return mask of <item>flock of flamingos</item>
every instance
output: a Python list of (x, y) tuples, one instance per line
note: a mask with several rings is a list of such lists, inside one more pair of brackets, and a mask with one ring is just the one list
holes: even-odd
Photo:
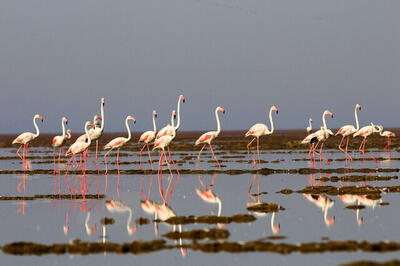
[[(384, 149), (390, 150), (390, 138), (395, 136), (394, 132), (387, 131), (383, 131), (383, 126), (371, 124), (360, 128), (358, 118), (358, 112), (361, 108), (360, 104), (356, 104), (354, 111), (356, 126), (350, 125), (346, 125), (340, 128), (335, 134), (327, 127), (326, 118), (327, 115), (333, 117), (333, 113), (328, 110), (324, 111), (322, 116), (323, 126), (317, 131), (311, 134), (312, 128), (312, 118), (309, 119), (309, 125), (307, 129), (308, 136), (303, 139), (301, 143), (309, 144), (309, 157), (312, 168), (316, 168), (315, 155), (319, 156), (320, 160), (320, 169), (322, 166), (322, 158), (329, 166), (329, 161), (322, 155), (322, 151), (324, 143), (331, 135), (342, 135), (339, 148), (345, 155), (347, 165), (348, 158), (351, 166), (353, 159), (348, 152), (348, 147), (350, 136), (356, 137), (361, 136), (363, 140), (358, 150), (363, 153), (363, 165), (365, 153), (377, 163), (377, 159), (365, 151), (366, 138), (372, 134), (377, 133), (388, 138), (388, 142)], [(171, 155), (169, 145), (175, 137), (180, 125), (180, 104), (185, 102), (184, 96), (180, 95), (178, 99), (177, 108), (177, 112), (174, 110), (171, 115), (171, 123), (161, 129), (157, 132), (155, 119), (158, 114), (154, 110), (152, 115), (153, 123), (153, 130), (145, 131), (138, 140), (144, 144), (140, 151), (140, 161), (139, 170), (142, 170), (142, 154), (145, 148), (147, 148), (151, 169), (153, 170), (153, 163), (151, 158), (149, 144), (153, 144), (153, 150), (158, 149), (162, 150), (159, 158), (158, 169), (159, 182), (162, 188), (162, 168), (165, 162), (172, 177), (172, 171), (166, 155), (166, 148), (171, 162), (174, 166), (179, 176), (179, 172)], [(87, 121), (84, 126), (85, 134), (79, 137), (69, 148), (65, 154), (65, 156), (72, 154), (68, 164), (64, 178), (67, 184), (69, 192), (72, 196), (72, 193), (66, 178), (73, 158), (78, 167), (76, 155), (80, 154), (80, 163), (83, 174), (86, 169), (86, 159), (88, 156), (99, 172), (98, 155), (98, 140), (101, 136), (104, 130), (104, 97), (101, 100), (101, 116), (94, 116), (93, 122)], [(247, 148), (252, 158), (253, 164), (253, 168), (256, 167), (256, 161), (250, 150), (251, 145), (256, 139), (257, 143), (258, 166), (261, 170), (259, 146), (259, 137), (266, 135), (271, 135), (274, 131), (274, 125), (272, 117), (273, 112), (278, 113), (278, 109), (273, 105), (269, 110), (270, 129), (266, 124), (258, 123), (252, 126), (245, 135), (246, 137), (251, 136), (254, 138), (248, 143)], [(24, 170), (29, 169), (29, 164), (25, 161), (29, 154), (29, 143), (33, 140), (38, 137), (40, 132), (35, 119), (40, 119), (43, 123), (43, 117), (37, 113), (32, 120), (37, 133), (26, 132), (21, 134), (13, 140), (12, 144), (20, 144), (17, 154), (21, 158)], [(200, 157), (203, 150), (208, 144), (216, 162), (220, 169), (220, 164), (214, 153), (211, 143), (219, 134), (221, 130), (219, 111), (224, 115), (225, 111), (222, 107), (215, 108), (215, 115), (217, 123), (217, 130), (204, 133), (195, 141), (195, 145), (203, 144), (197, 157), (196, 168), (197, 170)], [(122, 146), (131, 140), (131, 132), (128, 123), (129, 121), (136, 122), (135, 118), (130, 115), (126, 117), (125, 124), (128, 133), (128, 137), (118, 137), (112, 140), (103, 147), (107, 151), (104, 156), (106, 178), (108, 173), (107, 164), (107, 156), (112, 150), (117, 149), (117, 165), (119, 173), (119, 151)], [(63, 147), (67, 140), (71, 138), (71, 130), (65, 130), (65, 125), (69, 122), (64, 116), (61, 120), (62, 131), (62, 135), (56, 136), (52, 140), (54, 163), (54, 174), (56, 170), (55, 153), (56, 148), (59, 148), (59, 160), (62, 153)], [(93, 141), (96, 141), (96, 163), (90, 156), (88, 149)], [(82, 155), (84, 160), (84, 170), (82, 166)], [(169, 189), (172, 179), (171, 177), (167, 190)], [(342, 146), (346, 137), (346, 146)], [(161, 188), (160, 192), (164, 200), (164, 197)], [(175, 119), (177, 115), (177, 122), (175, 126)], [(23, 148), (22, 156), (19, 152)], [(319, 145), (319, 153), (317, 150)]]

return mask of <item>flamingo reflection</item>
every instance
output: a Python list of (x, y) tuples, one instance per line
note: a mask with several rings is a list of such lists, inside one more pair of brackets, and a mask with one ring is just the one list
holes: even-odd
[[(259, 199), (261, 194), (260, 192), (260, 188), (261, 182), (260, 175), (254, 174), (252, 180), (248, 189), (248, 194), (253, 201), (254, 202), (247, 202), (247, 208), (259, 205), (265, 203)], [(272, 212), (270, 223), (271, 230), (273, 234), (278, 234), (280, 230), (280, 224), (275, 225), (275, 218), (276, 212)], [(256, 196), (251, 193), (251, 190), (255, 180), (258, 175), (258, 179), (257, 192)], [(258, 217), (266, 217), (268, 213), (257, 211), (250, 211), (253, 213)]]
[(322, 209), (323, 213), (324, 223), (325, 223), (327, 227), (329, 227), (334, 224), (335, 220), (335, 216), (331, 217), (333, 218), (328, 219), (328, 210), (333, 207), (334, 203), (334, 201), (326, 196), (322, 194), (303, 194), (304, 197), (308, 200), (313, 203), (318, 207)]
[[(201, 185), (203, 189), (204, 190), (196, 188), (196, 192), (199, 197), (204, 201), (211, 204), (217, 204), (218, 206), (218, 211), (217, 216), (220, 217), (222, 209), (222, 204), (221, 200), (212, 190), (214, 187), (214, 183), (217, 175), (216, 172), (213, 176), (213, 177), (212, 181), (208, 189), (203, 182), (200, 173), (198, 176), (199, 181)], [(218, 224), (218, 227), (225, 227), (225, 224)]]
[(106, 205), (107, 210), (112, 213), (123, 213), (128, 212), (129, 215), (128, 215), (126, 227), (127, 231), (129, 235), (133, 235), (137, 230), (137, 226), (131, 226), (132, 216), (133, 216), (132, 212), (132, 208), (125, 204), (121, 201), (115, 200), (109, 200), (111, 201), (106, 201), (105, 205)]

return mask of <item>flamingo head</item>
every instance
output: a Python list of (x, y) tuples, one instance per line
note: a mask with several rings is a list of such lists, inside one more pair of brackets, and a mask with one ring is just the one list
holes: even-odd
[(66, 226), (63, 226), (64, 235), (67, 235), (69, 230), (69, 226), (65, 225)]
[(87, 232), (88, 235), (92, 235), (95, 231), (96, 233), (97, 228), (95, 224), (94, 226), (88, 229)]
[(101, 103), (104, 107), (105, 104), (105, 100), (104, 97), (102, 98), (101, 99)]
[(66, 123), (64, 124), (68, 124), (68, 120), (65, 116), (64, 118), (63, 116), (62, 121)]
[(153, 116), (156, 117), (157, 117), (157, 113), (154, 109), (153, 111)]
[(374, 132), (381, 133), (383, 130), (383, 126), (381, 125), (376, 125), (378, 126), (374, 127)]
[(175, 120), (176, 116), (176, 111), (174, 110), (173, 109), (172, 114), (172, 115)]
[(180, 95), (179, 98), (184, 104), (185, 101), (185, 97), (182, 95)]
[(356, 109), (361, 110), (361, 105), (360, 104), (356, 104)]
[(327, 109), (324, 113), (324, 114), (328, 114), (329, 115), (333, 118), (334, 117), (333, 113), (328, 110)]
[(357, 221), (357, 223), (360, 227), (363, 223), (363, 217), (359, 218)]
[(278, 108), (275, 106), (273, 106), (270, 108), (278, 114)]
[(34, 118), (34, 119), (38, 118), (39, 119), (43, 122), (43, 120), (44, 120), (42, 116), (38, 114), (36, 114)]
[(132, 226), (134, 227), (128, 227), (127, 230), (129, 235), (133, 235), (137, 230), (137, 226)]
[(88, 121), (91, 127), (94, 128), (95, 128), (95, 124), (91, 122)]
[(309, 118), (309, 122), (312, 123), (312, 118)]
[(135, 123), (136, 123), (136, 119), (132, 116), (128, 116), (127, 119), (134, 121), (132, 122)]
[(332, 217), (332, 218), (328, 220), (326, 224), (328, 227), (334, 224), (335, 222), (335, 216)]
[(278, 222), (278, 225), (273, 227), (272, 229), (273, 233), (274, 234), (278, 234), (280, 230), (280, 225)]
[(224, 115), (225, 113), (225, 109), (221, 107), (217, 107), (217, 111), (221, 111)]

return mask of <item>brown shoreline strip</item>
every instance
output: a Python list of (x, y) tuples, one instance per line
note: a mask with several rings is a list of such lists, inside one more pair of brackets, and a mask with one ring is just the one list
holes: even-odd
[[(48, 199), (71, 199), (71, 195), (67, 194), (60, 194), (62, 195), (54, 194), (36, 194), (38, 195), (28, 196), (0, 196), (0, 201), (24, 200)], [(86, 196), (85, 194), (85, 199), (101, 199), (105, 198), (105, 194), (98, 194), (100, 195), (94, 194), (87, 194)], [(75, 194), (77, 195), (72, 195), (72, 199), (83, 199), (83, 196), (80, 194)]]
[(154, 220), (154, 222), (164, 222), (173, 225), (179, 225), (199, 223), (202, 224), (218, 224), (241, 223), (247, 223), (255, 221), (256, 219), (253, 215), (247, 214), (236, 214), (234, 215), (229, 217), (223, 216), (216, 216), (212, 215), (204, 216), (200, 216), (196, 217), (191, 215), (192, 216), (178, 216), (172, 217), (168, 219), (165, 221), (158, 220)]
[[(262, 168), (261, 170), (247, 169), (246, 170), (240, 169), (218, 170), (195, 170), (185, 169), (179, 170), (181, 175), (190, 174), (226, 174), (231, 175), (254, 174), (268, 175), (273, 174), (306, 174), (329, 173), (345, 174), (346, 173), (387, 173), (400, 172), (399, 168), (375, 168), (351, 169), (345, 168), (323, 169), (300, 168), (294, 169), (278, 169)], [(24, 175), (45, 174), (52, 175), (55, 170), (49, 169), (39, 169), (30, 171), (16, 170), (0, 170), (0, 175), (5, 174), (15, 174)], [(152, 171), (150, 170), (120, 170), (120, 174), (125, 175), (155, 174), (157, 174), (157, 170)], [(87, 170), (85, 174), (97, 175), (97, 170)], [(107, 174), (118, 174), (118, 169), (110, 169)], [(73, 170), (68, 172), (71, 174), (76, 174), (78, 175), (82, 173), (81, 171), (75, 171)], [(100, 174), (104, 176), (105, 171), (101, 169)], [(168, 169), (162, 171), (167, 174), (169, 173)], [(65, 174), (65, 171), (61, 171), (61, 174)]]
[(366, 252), (377, 253), (396, 252), (400, 251), (400, 243), (387, 241), (375, 242), (362, 241), (358, 242), (353, 240), (343, 241), (312, 242), (295, 244), (266, 242), (262, 241), (236, 242), (221, 241), (215, 242), (199, 243), (195, 241), (190, 244), (178, 245), (167, 245), (165, 240), (159, 239), (151, 241), (135, 241), (128, 243), (112, 243), (84, 242), (80, 240), (76, 240), (72, 243), (46, 245), (32, 242), (17, 242), (5, 244), (2, 248), (3, 252), (10, 255), (36, 255), (38, 256), (52, 254), (77, 254), (84, 255), (105, 253), (128, 254), (141, 254), (155, 252), (161, 250), (183, 248), (187, 248), (196, 251), (201, 251), (207, 253), (212, 253), (225, 252), (232, 253), (255, 252), (267, 252), (285, 255), (296, 253), (309, 254), (331, 252)]

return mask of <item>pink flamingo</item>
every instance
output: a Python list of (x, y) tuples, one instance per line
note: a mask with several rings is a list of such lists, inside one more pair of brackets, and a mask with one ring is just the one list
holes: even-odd
[(151, 168), (153, 171), (153, 166), (149, 149), (149, 147), (148, 143), (152, 142), (155, 138), (156, 134), (156, 126), (155, 119), (157, 116), (157, 114), (155, 110), (153, 110), (153, 116), (152, 114), (153, 122), (153, 131), (147, 131), (142, 134), (139, 139), (139, 142), (143, 142), (145, 143), (140, 151), (140, 161), (139, 170), (142, 170), (141, 164), (142, 160), (142, 153), (145, 147), (147, 147), (149, 159), (150, 160)]
[(91, 135), (92, 141), (96, 140), (96, 157), (97, 167), (98, 165), (98, 140), (101, 136), (104, 130), (104, 108), (105, 102), (104, 98), (101, 98), (101, 117), (98, 118), (101, 119), (101, 125), (100, 127), (96, 127), (92, 130), (94, 131), (92, 137)]
[(366, 154), (371, 158), (373, 159), (376, 164), (377, 162), (376, 158), (371, 155), (370, 154), (365, 152), (365, 148), (366, 138), (371, 134), (379, 132), (380, 131), (376, 129), (374, 124), (372, 122), (371, 125), (365, 126), (363, 127), (353, 134), (353, 137), (361, 136), (364, 138), (358, 150), (363, 153), (363, 167), (365, 166), (364, 161), (364, 154)]
[[(158, 149), (162, 149), (160, 156), (159, 163), (158, 174), (159, 192), (165, 202), (166, 198), (167, 197), (164, 197), (162, 181), (162, 169), (164, 162), (164, 158), (170, 172), (170, 180), (166, 191), (166, 195), (168, 193), (170, 185), (172, 181), (173, 174), (166, 156), (165, 153), (165, 147), (169, 147), (170, 144), (175, 137), (176, 135), (175, 129), (173, 121), (173, 117), (175, 116), (175, 111), (172, 111), (172, 124), (173, 134), (171, 135), (165, 135), (156, 140), (154, 145), (153, 150)], [(170, 193), (170, 195), (169, 199), (170, 199), (173, 192), (173, 188)], [(179, 180), (177, 179), (174, 186), (175, 188), (176, 182)], [(178, 173), (178, 179), (179, 177), (179, 171)]]
[[(21, 159), (23, 163), (23, 164), (24, 171), (26, 167), (28, 170), (29, 168), (28, 163), (25, 168), (25, 159), (26, 150), (29, 154), (29, 142), (39, 136), (40, 132), (38, 127), (36, 123), (36, 119), (40, 119), (43, 123), (43, 117), (38, 114), (36, 114), (33, 118), (33, 123), (36, 130), (36, 134), (29, 132), (25, 132), (19, 135), (18, 137), (13, 140), (12, 144), (21, 144), (19, 148), (16, 153)], [(23, 156), (22, 156), (18, 153), (23, 146)]]
[(274, 124), (272, 118), (272, 111), (275, 111), (278, 115), (278, 109), (274, 106), (273, 105), (270, 109), (269, 116), (271, 127), (271, 131), (269, 131), (268, 126), (262, 123), (258, 123), (252, 126), (249, 130), (245, 135), (246, 137), (251, 136), (255, 137), (248, 143), (247, 147), (248, 151), (251, 156), (253, 160), (253, 168), (255, 167), (256, 163), (255, 159), (251, 153), (250, 151), (250, 147), (253, 141), (257, 139), (257, 150), (259, 165), (259, 169), (261, 169), (260, 157), (259, 148), (259, 137), (265, 135), (271, 135), (274, 131)]
[(217, 124), (217, 131), (210, 131), (203, 134), (196, 140), (195, 145), (199, 145), (200, 143), (204, 143), (204, 144), (199, 153), (198, 156), (196, 165), (196, 169), (198, 169), (198, 165), (201, 153), (204, 148), (205, 148), (206, 144), (209, 144), (211, 151), (217, 163), (219, 168), (221, 168), (221, 167), (214, 153), (211, 145), (211, 141), (217, 137), (218, 137), (219, 134), (221, 130), (220, 121), (218, 114), (218, 111), (221, 111), (224, 115), (225, 113), (225, 112), (224, 108), (220, 107), (218, 107), (215, 109), (215, 113)]
[[(69, 192), (72, 199), (72, 193), (66, 177), (73, 158), (75, 159), (75, 163), (77, 164), (77, 161), (75, 155), (78, 154), (82, 154), (83, 152), (84, 158), (85, 169), (86, 169), (86, 154), (85, 152), (89, 147), (91, 143), (91, 139), (87, 128), (89, 125), (93, 127), (95, 127), (93, 123), (89, 121), (87, 121), (84, 126), (86, 135), (87, 137), (87, 142), (79, 142), (77, 141), (73, 144), (70, 147), (67, 151), (65, 155), (67, 156), (72, 153), (72, 157), (69, 161), (64, 178), (66, 182)], [(82, 168), (84, 179), (85, 181), (85, 170), (83, 170)], [(90, 156), (88, 153), (87, 155)]]
[(172, 136), (174, 134), (173, 131), (177, 132), (180, 126), (180, 104), (181, 100), (184, 104), (185, 100), (185, 99), (183, 95), (180, 95), (178, 99), (177, 108), (177, 125), (175, 126), (171, 125), (174, 123), (171, 121), (171, 124), (169, 124), (161, 129), (157, 134), (156, 137), (156, 139), (158, 139), (163, 136), (168, 135)]
[(309, 135), (312, 131), (312, 118), (309, 118), (309, 125), (306, 129), (306, 130)]
[(59, 147), (59, 159), (58, 163), (60, 164), (60, 159), (62, 146), (64, 145), (68, 137), (68, 136), (72, 136), (70, 134), (67, 136), (65, 133), (65, 124), (68, 124), (68, 121), (66, 117), (62, 117), (61, 121), (62, 129), (62, 135), (55, 136), (52, 140), (53, 153), (54, 165), (54, 189), (54, 194), (56, 191), (56, 164), (55, 153), (56, 147)]
[[(340, 142), (339, 147), (340, 150), (345, 153), (346, 157), (346, 167), (347, 165), (347, 157), (349, 157), (351, 164), (353, 160), (352, 157), (348, 154), (347, 150), (348, 150), (349, 137), (353, 134), (359, 130), (359, 123), (358, 119), (357, 110), (361, 110), (361, 106), (358, 104), (356, 104), (354, 111), (355, 118), (356, 124), (356, 128), (352, 125), (346, 125), (340, 128), (336, 134), (337, 135), (342, 135), (342, 138)], [(346, 136), (347, 138), (346, 145), (346, 149), (344, 150), (341, 146), (343, 141)]]
[(394, 132), (388, 131), (383, 131), (383, 127), (384, 126), (381, 125), (377, 126), (379, 130), (380, 136), (386, 137), (388, 138), (388, 142), (386, 146), (383, 148), (385, 149), (389, 151), (390, 151), (391, 137), (395, 137), (396, 136)]
[(119, 155), (120, 147), (121, 147), (127, 143), (131, 138), (131, 132), (128, 123), (129, 120), (133, 121), (133, 123), (136, 123), (136, 119), (132, 116), (127, 116), (125, 120), (125, 125), (127, 129), (128, 133), (128, 137), (127, 138), (123, 137), (119, 137), (115, 138), (108, 143), (104, 146), (104, 150), (110, 149), (109, 150), (104, 156), (105, 164), (106, 171), (105, 169), (106, 180), (106, 184), (105, 191), (107, 191), (107, 174), (108, 170), (107, 169), (107, 156), (113, 149), (117, 149), (117, 160), (116, 158), (118, 173), (118, 181), (117, 188), (119, 191)]
[[(311, 148), (313, 152), (313, 156), (315, 153), (320, 157), (320, 169), (322, 166), (322, 162), (321, 160), (324, 159), (329, 166), (329, 161), (324, 157), (322, 156), (323, 142), (331, 135), (333, 135), (333, 132), (329, 129), (327, 128), (325, 116), (330, 115), (333, 119), (333, 114), (329, 110), (325, 110), (322, 116), (323, 123), (323, 127), (319, 130), (309, 135), (304, 139), (302, 140), (301, 144), (307, 143), (311, 143), (316, 138), (318, 141), (316, 145), (314, 146), (313, 144), (310, 148), (310, 151), (309, 156), (311, 153)], [(320, 151), (319, 153), (315, 152), (320, 142), (321, 144)]]

